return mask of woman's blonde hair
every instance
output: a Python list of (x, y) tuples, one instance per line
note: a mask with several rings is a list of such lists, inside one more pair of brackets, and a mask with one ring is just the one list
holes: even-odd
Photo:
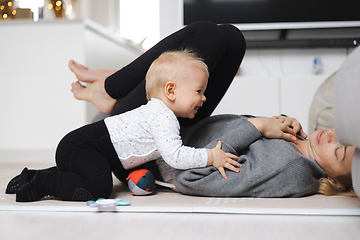
[(205, 71), (208, 78), (209, 76), (208, 68), (207, 66), (200, 57), (199, 57), (192, 51), (188, 49), (176, 51), (168, 51), (163, 53), (153, 62), (149, 68), (145, 78), (146, 82), (146, 96), (149, 101), (151, 97), (156, 97), (161, 89), (170, 81), (176, 84), (182, 80), (183, 74), (190, 65), (194, 65), (197, 66)]
[(327, 178), (323, 178), (319, 179), (318, 184), (318, 192), (322, 194), (327, 196), (331, 196), (335, 195), (342, 196), (356, 197), (356, 195), (353, 190), (352, 185), (352, 179), (351, 174), (347, 174), (347, 175), (340, 176), (337, 180), (339, 184), (343, 186), (343, 189), (341, 189), (332, 181)]

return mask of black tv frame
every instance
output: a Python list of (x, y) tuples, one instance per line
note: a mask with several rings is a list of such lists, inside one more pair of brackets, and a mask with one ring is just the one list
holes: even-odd
[[(283, 19), (274, 19), (278, 22), (267, 22), (261, 15), (258, 18), (265, 22), (258, 22), (257, 15), (247, 22), (243, 23), (236, 22), (232, 23), (223, 13), (219, 13), (219, 17), (214, 15), (215, 12), (221, 11), (223, 4), (243, 4), (232, 0), (190, 0), (190, 2), (195, 2), (202, 3), (205, 7), (201, 9), (198, 4), (196, 11), (193, 10), (192, 17), (193, 21), (203, 20), (207, 20), (215, 22), (219, 24), (224, 23), (230, 23), (238, 27), (244, 34), (247, 41), (247, 48), (253, 48), (258, 49), (265, 48), (329, 48), (358, 47), (360, 40), (360, 0), (353, 0), (359, 11), (350, 8), (351, 16), (339, 16), (333, 13), (337, 11), (329, 8), (332, 6), (325, 6), (325, 9), (329, 9), (330, 14), (323, 10), (324, 16), (316, 17), (312, 11), (313, 16), (304, 16), (302, 20), (301, 15), (293, 18), (288, 14)], [(288, 37), (289, 33), (296, 31), (300, 31), (306, 29), (314, 29), (309, 38), (295, 38)], [(277, 30), (277, 37), (268, 39), (262, 37), (258, 39), (252, 37), (248, 37), (251, 33), (255, 32), (265, 35), (269, 32), (273, 32)], [(308, 5), (315, 1), (315, 7), (319, 7), (319, 3), (328, 3), (332, 0), (312, 0), (307, 2)], [(322, 30), (324, 29), (334, 33), (324, 36), (316, 34), (316, 30)], [(256, 0), (252, 1), (262, 7), (262, 2), (267, 5), (270, 1)], [(184, 25), (188, 24), (186, 17), (186, 0), (184, 0)], [(349, 29), (353, 32), (350, 36), (342, 33), (342, 29)], [(207, 4), (216, 4), (220, 8), (216, 9), (212, 6), (206, 9)], [(273, 0), (274, 4), (278, 6), (279, 0)], [(335, 0), (333, 0), (332, 5), (340, 4)], [(352, 1), (350, 0), (343, 0), (341, 3)], [(346, 9), (338, 12), (346, 13)], [(354, 11), (359, 13), (354, 16)], [(251, 0), (240, 0), (245, 2)], [(296, 20), (296, 22), (291, 22), (291, 20)], [(227, 19), (222, 22), (221, 19)], [(313, 22), (308, 20), (314, 19)], [(285, 0), (289, 2), (293, 0)], [(290, 5), (284, 6), (289, 7)]]

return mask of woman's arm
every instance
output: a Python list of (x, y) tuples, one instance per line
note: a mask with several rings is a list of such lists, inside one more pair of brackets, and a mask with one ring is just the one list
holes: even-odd
[(270, 118), (269, 117), (249, 118), (248, 121), (252, 123), (259, 131), (264, 137), (271, 138), (279, 138), (284, 139), (288, 141), (294, 142), (297, 140), (296, 133), (299, 133), (302, 137), (306, 138), (307, 136), (305, 132), (303, 132), (301, 124), (295, 119), (283, 116), (275, 116)]

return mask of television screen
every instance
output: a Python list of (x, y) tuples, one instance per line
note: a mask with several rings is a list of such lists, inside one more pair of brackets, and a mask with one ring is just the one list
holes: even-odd
[(295, 23), (318, 23), (318, 26), (333, 27), (351, 26), (353, 27), (360, 26), (360, 0), (184, 0), (184, 26), (194, 21), (205, 20), (212, 21), (216, 23), (249, 24), (277, 24), (278, 28), (283, 28), (278, 24)]

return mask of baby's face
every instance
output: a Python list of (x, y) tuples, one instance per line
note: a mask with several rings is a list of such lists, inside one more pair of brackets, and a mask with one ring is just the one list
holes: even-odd
[(174, 112), (177, 117), (189, 118), (192, 119), (206, 100), (204, 93), (206, 89), (208, 81), (208, 76), (205, 70), (195, 65), (190, 65), (183, 74), (182, 78), (180, 82), (176, 84), (175, 92), (176, 96), (175, 107)]

